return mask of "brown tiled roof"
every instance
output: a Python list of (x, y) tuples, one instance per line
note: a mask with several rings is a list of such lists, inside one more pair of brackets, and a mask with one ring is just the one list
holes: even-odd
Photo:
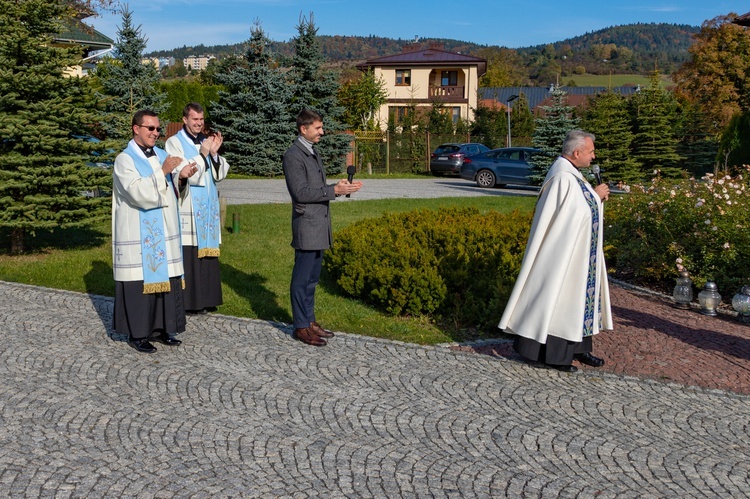
[(457, 66), (476, 65), (480, 76), (485, 74), (487, 63), (485, 59), (480, 58), (433, 48), (424, 49), (371, 59), (357, 67), (361, 69), (378, 66), (380, 67), (385, 66)]
[(748, 12), (748, 13), (738, 16), (734, 19), (733, 23), (738, 24), (744, 26), (750, 26), (750, 12)]

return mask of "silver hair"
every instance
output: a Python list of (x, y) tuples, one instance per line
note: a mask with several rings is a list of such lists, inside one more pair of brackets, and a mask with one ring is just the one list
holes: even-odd
[(586, 138), (590, 138), (593, 143), (595, 140), (595, 135), (581, 130), (570, 130), (567, 134), (563, 142), (562, 149), (562, 155), (569, 156), (582, 147)]

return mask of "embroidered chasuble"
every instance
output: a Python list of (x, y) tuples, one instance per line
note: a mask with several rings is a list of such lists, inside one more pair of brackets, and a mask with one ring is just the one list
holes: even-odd
[(514, 334), (545, 344), (548, 335), (575, 342), (613, 327), (606, 268), (603, 255), (602, 204), (599, 198), (577, 168), (560, 156), (551, 167), (540, 191), (529, 237), (520, 272), (499, 324), (507, 333)]
[[(201, 184), (189, 183), (190, 196), (192, 201), (192, 209), (193, 225), (197, 242), (199, 258), (220, 256), (220, 219), (218, 194), (210, 164), (212, 160), (206, 157), (208, 171), (204, 171), (201, 177)], [(190, 156), (191, 151), (199, 151), (199, 146), (189, 137), (183, 128), (176, 135), (180, 142), (185, 156)]]
[(169, 278), (182, 277), (183, 271), (181, 238), (179, 228), (178, 202), (171, 175), (165, 177), (161, 170), (161, 165), (167, 155), (163, 149), (153, 148), (156, 156), (148, 158), (132, 139), (125, 150), (116, 157), (114, 169), (112, 205), (113, 270), (115, 281), (143, 281), (146, 294), (171, 291)]

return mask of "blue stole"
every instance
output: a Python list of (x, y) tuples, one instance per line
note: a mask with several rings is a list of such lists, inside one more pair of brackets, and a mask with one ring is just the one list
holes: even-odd
[[(211, 168), (211, 159), (205, 158), (209, 165), (208, 171), (204, 172), (205, 186), (189, 185), (193, 206), (192, 214), (197, 236), (199, 258), (210, 257), (218, 257), (220, 253), (219, 245), (220, 237), (220, 219), (218, 194)], [(187, 160), (190, 151), (195, 150), (195, 145), (188, 137), (183, 128), (177, 135)]]
[(597, 270), (598, 241), (600, 225), (600, 217), (598, 205), (596, 197), (586, 187), (586, 183), (582, 180), (576, 177), (588, 205), (591, 211), (592, 221), (592, 228), (590, 236), (589, 266), (587, 276), (587, 284), (584, 313), (583, 337), (592, 336), (593, 332), (594, 320), (596, 313), (600, 311), (600, 303), (595, 303), (595, 297)]
[[(144, 281), (144, 294), (167, 292), (171, 291), (169, 276), (165, 238), (164, 219), (161, 207), (147, 209), (138, 208), (140, 217), (140, 233), (142, 265)], [(142, 177), (149, 177), (154, 174), (152, 165), (132, 140), (124, 152), (132, 158), (136, 169)], [(155, 147), (153, 149), (159, 160), (160, 164), (164, 162), (168, 156), (165, 150)], [(170, 191), (174, 192), (171, 175), (166, 176)]]

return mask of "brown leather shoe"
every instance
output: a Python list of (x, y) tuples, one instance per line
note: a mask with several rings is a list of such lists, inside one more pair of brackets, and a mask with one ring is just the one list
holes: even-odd
[(292, 337), (306, 344), (316, 346), (323, 346), (327, 345), (327, 341), (317, 335), (316, 335), (312, 328), (308, 327), (309, 328), (299, 328), (294, 330)]
[(329, 330), (324, 329), (321, 325), (314, 321), (312, 321), (309, 328), (318, 336), (322, 338), (330, 338), (335, 336), (333, 332)]

